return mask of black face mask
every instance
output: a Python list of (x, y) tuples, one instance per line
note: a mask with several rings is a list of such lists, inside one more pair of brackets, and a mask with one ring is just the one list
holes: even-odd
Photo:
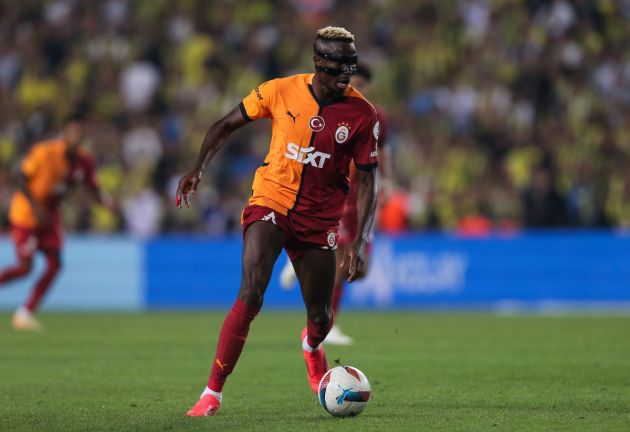
[(337, 53), (323, 53), (314, 46), (314, 51), (315, 55), (324, 59), (340, 63), (342, 64), (342, 68), (337, 68), (317, 66), (314, 68), (319, 72), (323, 72), (332, 76), (338, 76), (344, 73), (351, 75), (355, 74), (357, 70), (358, 54), (356, 54), (349, 56)]

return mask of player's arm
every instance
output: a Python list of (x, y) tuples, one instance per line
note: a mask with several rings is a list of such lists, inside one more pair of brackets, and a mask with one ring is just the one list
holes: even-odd
[(391, 148), (388, 141), (389, 135), (389, 122), (386, 114), (382, 111), (377, 112), (378, 119), (380, 123), (378, 143), (378, 176), (377, 180), (378, 184), (378, 205), (381, 206), (385, 204), (394, 190)]
[(236, 130), (246, 124), (248, 120), (244, 118), (240, 108), (236, 107), (225, 116), (213, 124), (208, 130), (203, 141), (195, 166), (191, 171), (180, 179), (176, 195), (176, 203), (177, 207), (181, 208), (182, 198), (187, 207), (189, 205), (188, 194), (195, 193), (206, 165), (211, 161), (216, 154), (222, 147), (230, 135)]
[(391, 152), (389, 147), (379, 146), (378, 151), (378, 161), (379, 159), (378, 172), (380, 178), (386, 179), (390, 179), (392, 169), (391, 164)]
[(370, 236), (375, 216), (377, 191), (376, 182), (376, 168), (372, 168), (368, 170), (357, 169), (356, 174), (356, 178), (358, 182), (357, 198), (358, 224), (357, 235), (347, 250), (346, 255), (342, 261), (341, 266), (345, 265), (345, 260), (349, 261), (348, 272), (348, 281), (352, 282), (364, 273), (365, 261), (365, 252)]
[(378, 169), (378, 203), (380, 207), (387, 201), (393, 190), (393, 183), (391, 175), (392, 171), (390, 146), (379, 146), (378, 151), (378, 158), (379, 162)]
[(83, 162), (86, 172), (84, 183), (88, 190), (92, 199), (110, 211), (115, 212), (117, 208), (116, 204), (111, 195), (106, 192), (100, 187), (96, 174), (96, 161), (90, 156), (84, 156)]
[(38, 201), (34, 199), (29, 187), (28, 188), (29, 179), (26, 174), (21, 170), (18, 175), (16, 180), (17, 184), (17, 189), (25, 196), (31, 207), (34, 215), (37, 220), (39, 225), (45, 225), (49, 221), (49, 217), (48, 212)]

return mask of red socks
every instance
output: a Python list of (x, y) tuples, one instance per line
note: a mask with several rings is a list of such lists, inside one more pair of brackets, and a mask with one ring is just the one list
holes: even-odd
[(249, 305), (241, 300), (237, 299), (231, 309), (224, 321), (220, 334), (217, 347), (216, 356), (212, 366), (211, 373), (208, 382), (208, 388), (216, 392), (221, 392), (227, 378), (234, 368), (245, 343), (249, 330), (250, 324), (258, 313), (260, 308)]
[[(221, 393), (228, 376), (232, 373), (244, 346), (249, 330), (250, 324), (259, 312), (260, 308), (248, 305), (247, 303), (237, 299), (231, 309), (224, 321), (219, 337), (216, 354), (212, 367), (210, 376), (208, 382), (208, 388), (215, 392)], [(322, 343), (333, 324), (333, 317), (331, 313), (331, 318), (327, 324), (323, 327), (318, 326), (313, 321), (307, 319), (307, 342), (312, 347), (317, 347)]]

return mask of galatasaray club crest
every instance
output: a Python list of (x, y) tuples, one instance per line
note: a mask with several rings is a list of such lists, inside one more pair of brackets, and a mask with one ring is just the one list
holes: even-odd
[(335, 139), (338, 144), (342, 144), (346, 142), (349, 136), (349, 129), (347, 125), (342, 123), (343, 124), (340, 124), (335, 133)]

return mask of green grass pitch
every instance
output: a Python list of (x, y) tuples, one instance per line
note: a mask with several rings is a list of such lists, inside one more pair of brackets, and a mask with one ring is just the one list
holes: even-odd
[(224, 313), (72, 314), (41, 314), (46, 330), (39, 334), (19, 334), (10, 329), (8, 313), (0, 314), (0, 431), (388, 431), (630, 431), (630, 317), (584, 317), (497, 316), (482, 314), (429, 313), (367, 313), (351, 312), (340, 314), (340, 325), (357, 340), (352, 347), (327, 347), (329, 363), (337, 359), (364, 371), (372, 383), (373, 396), (365, 412), (356, 418), (335, 419), (322, 409), (307, 384), (299, 340), (304, 314), (263, 311), (254, 323), (240, 362), (224, 389), (224, 402), (217, 416), (209, 418), (188, 418), (184, 415), (204, 386)]

